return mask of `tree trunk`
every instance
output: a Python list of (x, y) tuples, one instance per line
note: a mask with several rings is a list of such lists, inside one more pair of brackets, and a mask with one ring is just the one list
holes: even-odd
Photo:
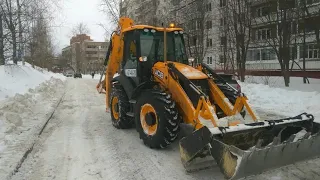
[(3, 27), (2, 14), (0, 14), (0, 65), (4, 65), (5, 64), (4, 53), (4, 42)]
[(16, 35), (13, 30), (12, 35), (12, 48), (13, 46), (12, 52), (13, 50), (12, 55), (13, 61), (16, 65), (17, 63), (17, 46)]
[(284, 58), (286, 58), (284, 62), (285, 67), (284, 68), (284, 76), (285, 86), (288, 87), (289, 87), (290, 81), (290, 65), (289, 61), (290, 57), (289, 59), (290, 55), (289, 57), (287, 52), (286, 55), (286, 57)]
[(284, 78), (285, 86), (288, 87), (289, 87), (290, 80), (290, 76), (289, 71), (285, 70), (284, 73)]
[(240, 74), (241, 74), (240, 78), (241, 82), (244, 82), (245, 80), (245, 71), (246, 67), (244, 66), (246, 66), (245, 62), (241, 62), (241, 67)]
[(22, 63), (24, 66), (24, 62), (23, 55), (24, 49), (23, 45), (24, 45), (23, 41), (23, 37), (22, 32), (23, 34), (22, 30), (23, 32), (21, 17), (21, 12), (22, 14), (20, 0), (17, 0), (18, 12), (18, 18), (19, 34), (19, 43), (18, 56), (18, 60), (23, 62)]
[(306, 60), (305, 62), (306, 58), (305, 60), (306, 48), (306, 32), (304, 27), (303, 34), (303, 83), (306, 84), (306, 75), (305, 77), (306, 71)]

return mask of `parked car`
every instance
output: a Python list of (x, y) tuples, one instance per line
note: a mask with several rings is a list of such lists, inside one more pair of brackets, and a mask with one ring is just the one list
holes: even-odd
[(80, 73), (75, 73), (74, 76), (74, 78), (82, 78), (82, 74)]
[(65, 75), (67, 77), (73, 77), (73, 73), (71, 72), (66, 72)]

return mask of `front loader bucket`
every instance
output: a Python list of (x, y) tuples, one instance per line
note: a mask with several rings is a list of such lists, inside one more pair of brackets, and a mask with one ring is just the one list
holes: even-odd
[(212, 135), (208, 128), (201, 128), (190, 135), (181, 139), (179, 143), (180, 145), (180, 155), (182, 163), (187, 172), (191, 172), (209, 168), (214, 165), (215, 165), (215, 162), (210, 153), (210, 144)]
[(295, 142), (291, 142), (278, 145), (273, 145), (269, 147), (252, 149), (253, 150), (242, 150), (234, 146), (225, 144), (217, 140), (213, 140), (212, 145), (212, 155), (217, 162), (223, 174), (229, 179), (237, 179), (260, 173), (264, 171), (272, 169), (277, 168), (297, 162), (309, 159), (313, 157), (320, 156), (320, 136), (314, 136), (314, 137), (300, 141)]
[[(216, 131), (211, 128), (204, 127), (196, 131), (185, 139), (183, 143), (180, 142), (180, 147), (185, 156), (184, 160), (190, 164), (201, 152), (201, 147), (194, 147), (198, 145), (195, 141), (205, 139), (200, 145), (203, 147), (207, 147), (208, 140), (203, 136), (210, 136), (209, 140), (210, 152), (215, 161), (218, 166), (227, 179), (237, 179), (260, 173), (264, 171), (294, 163), (300, 161), (307, 160), (314, 157), (320, 156), (320, 124), (313, 122), (313, 117), (309, 116), (309, 119), (298, 115), (296, 120), (292, 119), (288, 120), (265, 121), (269, 123), (260, 123), (244, 125), (233, 128), (229, 128), (221, 133), (216, 133)], [(186, 142), (193, 143), (192, 146), (186, 144)]]

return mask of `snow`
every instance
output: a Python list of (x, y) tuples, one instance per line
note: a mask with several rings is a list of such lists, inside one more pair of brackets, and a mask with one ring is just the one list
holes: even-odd
[(40, 84), (39, 86), (22, 95), (18, 93), (14, 96), (1, 101), (0, 106), (0, 160), (1, 158), (0, 165), (0, 179), (5, 179), (4, 176), (10, 174), (23, 156), (24, 152), (26, 152), (37, 138), (37, 135), (55, 107), (64, 90), (64, 85), (63, 80), (52, 78), (50, 80)]
[[(48, 124), (42, 135), (38, 138), (37, 142), (32, 151), (24, 162), (19, 170), (11, 179), (13, 180), (30, 179), (34, 180), (51, 179), (84, 179), (88, 180), (95, 179), (171, 179), (200, 180), (225, 179), (218, 166), (208, 169), (191, 173), (186, 173), (180, 159), (178, 140), (167, 148), (162, 150), (158, 150), (147, 148), (139, 138), (139, 135), (135, 129), (121, 130), (114, 128), (111, 121), (110, 114), (105, 112), (105, 100), (104, 96), (97, 93), (95, 89), (96, 80), (88, 79), (79, 79), (69, 78), (65, 88), (66, 95)], [(265, 180), (278, 177), (285, 180), (296, 179), (319, 179), (320, 175), (312, 174), (312, 171), (318, 172), (320, 165), (320, 161), (316, 159), (305, 163), (297, 163), (290, 166), (290, 168), (281, 168), (255, 176), (250, 179), (258, 179)], [(0, 164), (0, 179), (4, 179), (1, 175), (5, 173), (12, 164), (7, 164), (1, 159)], [(32, 111), (38, 110), (42, 113), (42, 104), (37, 107), (33, 108)], [(42, 99), (40, 97), (41, 102), (46, 103), (55, 101), (56, 100)], [(38, 118), (37, 111), (28, 118)], [(59, 92), (55, 92), (53, 96), (59, 96)], [(59, 86), (51, 90), (58, 89), (62, 89)], [(22, 118), (23, 124), (28, 122)], [(23, 136), (31, 137), (28, 135), (23, 133)], [(0, 154), (1, 158), (7, 156)], [(37, 96), (44, 98), (45, 96)], [(15, 152), (19, 152), (17, 148)]]
[(38, 67), (33, 68), (30, 64), (26, 63), (25, 65), (17, 64), (19, 65), (12, 64), (0, 66), (0, 147), (0, 179), (5, 179), (5, 177), (12, 172), (25, 153), (36, 139), (37, 135), (47, 119), (50, 113), (54, 108), (59, 98), (64, 90), (64, 82), (66, 78), (61, 74), (56, 74), (40, 68)]
[[(92, 75), (88, 74), (85, 74), (81, 76), (83, 77), (81, 78), (86, 79), (92, 79)], [(95, 74), (93, 79), (98, 80), (99, 80), (101, 75), (99, 74)]]
[[(242, 131), (251, 129), (255, 129), (263, 127), (268, 127), (271, 125), (268, 123), (264, 123), (264, 125), (249, 126), (244, 124), (239, 124), (235, 126), (230, 126), (227, 128), (226, 128), (224, 133), (240, 131)], [(221, 134), (221, 130), (217, 127), (212, 127), (214, 128), (208, 128), (212, 134)], [(289, 121), (293, 123), (295, 122), (299, 122), (303, 120), (300, 119), (293, 119)], [(277, 123), (277, 125), (279, 125), (287, 123), (286, 121), (282, 122)]]
[(246, 76), (246, 80), (245, 81), (246, 83), (257, 84), (257, 83), (261, 84), (268, 85), (271, 87), (282, 88), (282, 89), (291, 90), (296, 90), (304, 92), (312, 92), (316, 91), (320, 92), (320, 79), (318, 79), (308, 78), (310, 83), (311, 84), (303, 84), (303, 79), (300, 77), (291, 77), (289, 87), (285, 87), (284, 85), (284, 81), (283, 77), (271, 76), (273, 77), (267, 76)]
[(61, 74), (56, 74), (37, 67), (33, 68), (30, 64), (27, 63), (24, 65), (19, 64), (17, 65), (12, 64), (8, 65), (0, 66), (0, 101), (13, 96), (18, 93), (19, 94), (23, 94), (28, 93), (29, 89), (33, 89), (40, 85), (40, 84), (53, 78), (64, 80), (65, 80), (65, 77)]
[[(241, 86), (243, 93), (248, 97), (248, 101), (254, 109), (266, 112), (272, 114), (276, 114), (290, 117), (298, 115), (305, 112), (311, 114), (315, 115), (315, 121), (320, 122), (320, 80), (312, 80), (315, 84), (308, 85), (296, 82), (298, 81), (292, 81), (293, 86), (289, 88), (281, 87), (281, 84), (266, 85), (262, 84), (244, 83), (239, 82)], [(297, 86), (299, 90), (294, 90)], [(304, 91), (301, 90), (304, 89)]]

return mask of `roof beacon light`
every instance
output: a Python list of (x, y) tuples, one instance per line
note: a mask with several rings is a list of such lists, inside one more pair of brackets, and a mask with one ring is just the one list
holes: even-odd
[(175, 24), (174, 23), (170, 23), (169, 27), (172, 28), (176, 27), (175, 26)]

